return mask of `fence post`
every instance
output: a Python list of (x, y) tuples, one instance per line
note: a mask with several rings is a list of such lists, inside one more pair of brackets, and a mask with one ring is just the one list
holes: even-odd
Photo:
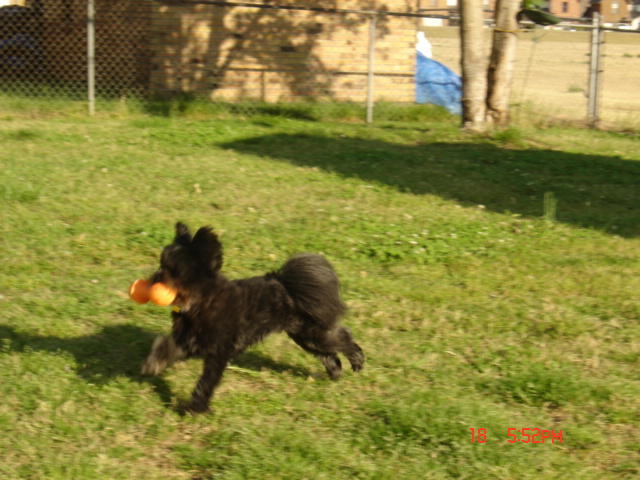
[(88, 0), (87, 7), (87, 66), (88, 110), (89, 115), (93, 115), (95, 112), (95, 11), (94, 0)]
[(377, 14), (372, 12), (370, 20), (369, 36), (368, 55), (367, 89), (366, 121), (369, 125), (373, 122), (373, 115), (374, 103), (373, 99), (374, 79), (374, 67), (375, 45)]
[(590, 67), (589, 86), (588, 109), (588, 120), (591, 128), (597, 128), (599, 120), (598, 110), (600, 75), (601, 74), (600, 67), (601, 39), (602, 30), (601, 29), (601, 18), (599, 13), (593, 12), (593, 26), (591, 38), (591, 50)]

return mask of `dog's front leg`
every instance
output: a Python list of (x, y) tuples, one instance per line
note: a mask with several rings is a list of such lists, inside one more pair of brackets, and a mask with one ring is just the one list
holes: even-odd
[(186, 354), (184, 350), (176, 344), (175, 340), (170, 335), (169, 337), (159, 336), (154, 341), (151, 352), (143, 365), (142, 372), (145, 375), (158, 375), (164, 371), (168, 365), (180, 359), (184, 358)]
[(227, 365), (229, 360), (227, 356), (222, 357), (209, 354), (204, 358), (204, 371), (197, 384), (195, 389), (192, 394), (191, 400), (183, 406), (183, 410), (193, 413), (201, 413), (209, 410), (209, 402), (215, 388), (218, 384)]

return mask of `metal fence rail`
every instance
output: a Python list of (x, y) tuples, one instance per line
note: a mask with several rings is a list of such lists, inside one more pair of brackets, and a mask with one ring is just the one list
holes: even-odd
[[(459, 35), (454, 27), (420, 27), (419, 22), (424, 13), (362, 10), (338, 8), (345, 3), (333, 0), (320, 7), (302, 0), (296, 4), (283, 0), (280, 5), (209, 1), (147, 0), (15, 0), (19, 4), (0, 8), (0, 95), (7, 97), (56, 97), (87, 101), (91, 113), (96, 99), (148, 99), (154, 96), (187, 93), (207, 98), (212, 103), (236, 104), (237, 110), (250, 115), (264, 102), (313, 102), (317, 105), (347, 102), (368, 106), (367, 119), (372, 120), (375, 100), (409, 104), (415, 100), (415, 33), (421, 28), (433, 45), (433, 58), (459, 72)], [(532, 116), (577, 121), (640, 124), (640, 99), (634, 93), (640, 83), (640, 32), (622, 32), (600, 27), (600, 55), (594, 55), (590, 32), (534, 30), (520, 33), (512, 96), (514, 117)]]

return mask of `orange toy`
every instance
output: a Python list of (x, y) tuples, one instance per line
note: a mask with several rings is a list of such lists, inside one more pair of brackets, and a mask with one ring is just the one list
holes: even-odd
[(146, 303), (150, 300), (149, 285), (149, 281), (142, 279), (138, 279), (133, 282), (130, 286), (129, 290), (129, 294), (131, 299), (138, 303)]
[(142, 279), (138, 279), (132, 283), (129, 290), (130, 298), (138, 303), (146, 303), (150, 301), (159, 306), (168, 306), (176, 299), (176, 292), (170, 288), (165, 284), (161, 282), (157, 282), (150, 286), (148, 280)]
[(175, 299), (177, 295), (175, 291), (170, 288), (164, 283), (159, 282), (154, 284), (149, 288), (149, 292), (150, 300), (155, 304), (161, 306), (167, 306), (171, 304)]

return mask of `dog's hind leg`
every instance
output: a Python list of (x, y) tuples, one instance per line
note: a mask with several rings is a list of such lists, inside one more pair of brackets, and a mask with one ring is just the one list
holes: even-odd
[(343, 353), (350, 362), (354, 371), (358, 371), (362, 369), (364, 363), (365, 357), (361, 349), (353, 340), (349, 328), (338, 326), (332, 329), (328, 330), (316, 325), (311, 326), (303, 326), (300, 330), (295, 333), (288, 333), (293, 340), (306, 351), (314, 355), (322, 361), (329, 376), (333, 380), (338, 379), (342, 372), (342, 365), (336, 353)]
[(349, 361), (354, 372), (362, 370), (365, 360), (365, 356), (361, 348), (354, 340), (350, 330), (346, 327), (340, 326), (336, 328), (337, 332), (334, 334), (339, 352), (345, 355)]
[(154, 341), (151, 352), (147, 358), (143, 366), (142, 371), (143, 375), (158, 375), (164, 371), (167, 367), (176, 361), (186, 357), (186, 353), (182, 348), (177, 345), (172, 337), (159, 336)]
[(323, 351), (318, 347), (318, 343), (307, 338), (304, 335), (288, 333), (289, 337), (304, 350), (318, 358), (324, 365), (328, 375), (333, 380), (337, 380), (340, 376), (342, 372), (342, 367), (341, 362), (336, 353)]

